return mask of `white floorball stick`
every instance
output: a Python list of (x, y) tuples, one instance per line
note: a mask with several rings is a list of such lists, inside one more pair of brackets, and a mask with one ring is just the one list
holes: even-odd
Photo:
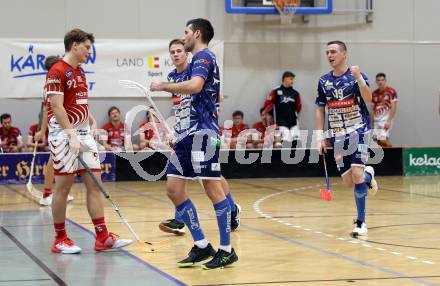
[[(165, 126), (173, 141), (177, 141), (172, 130), (162, 115), (154, 102), (151, 97), (150, 92), (146, 87), (139, 83), (131, 80), (119, 80), (119, 85), (122, 87), (132, 89), (136, 89), (142, 92), (145, 96), (150, 104), (150, 105), (154, 110), (161, 123), (162, 121)], [(204, 188), (203, 183), (201, 179), (198, 179), (199, 184)]]

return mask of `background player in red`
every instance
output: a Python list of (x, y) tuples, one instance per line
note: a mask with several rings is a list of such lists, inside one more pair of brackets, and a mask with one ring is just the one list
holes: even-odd
[(53, 195), (52, 211), (56, 236), (51, 248), (52, 252), (65, 253), (77, 253), (81, 251), (67, 235), (65, 228), (66, 210), (67, 197), (69, 193), (76, 174), (81, 173), (87, 190), (87, 208), (95, 228), (96, 235), (95, 250), (100, 251), (122, 247), (131, 243), (133, 241), (121, 239), (115, 234), (108, 232), (104, 218), (104, 211), (102, 199), (100, 192), (90, 176), (85, 172), (85, 168), (79, 162), (78, 157), (79, 155), (94, 173), (99, 182), (101, 178), (101, 168), (96, 144), (90, 132), (88, 98), (88, 89), (84, 70), (79, 65), (86, 62), (91, 52), (94, 36), (79, 29), (74, 29), (67, 33), (64, 38), (65, 54), (63, 58), (51, 67), (46, 78), (45, 93), (49, 100), (48, 109), (49, 135), (49, 143), (54, 164), (55, 180), (55, 191)]
[[(250, 139), (248, 134), (241, 134), (242, 131), (249, 129), (248, 125), (244, 123), (244, 115), (242, 111), (238, 110), (233, 112), (232, 117), (233, 125), (229, 128), (224, 127), (222, 132), (230, 132), (230, 139), (229, 148), (234, 149), (238, 148), (242, 149), (246, 147), (251, 148), (253, 147)], [(227, 139), (229, 136), (224, 137)]]
[[(39, 139), (37, 143), (36, 142), (35, 137), (36, 133), (39, 131), (40, 127), (38, 124), (33, 124), (35, 125), (30, 126), (26, 145), (28, 153), (29, 152), (33, 152), (35, 145), (35, 144), (37, 144), (37, 148), (37, 152), (47, 152), (49, 151), (48, 142), (48, 135), (47, 128), (45, 134), (41, 138), (37, 138)], [(44, 114), (40, 114), (40, 116), (44, 116)]]
[(389, 141), (390, 132), (393, 125), (393, 120), (396, 114), (398, 97), (397, 93), (395, 89), (387, 85), (387, 82), (385, 73), (378, 73), (376, 76), (376, 83), (378, 87), (373, 93), (372, 96), (373, 111), (371, 114), (371, 126), (373, 130), (373, 138), (377, 141), (380, 146), (385, 147), (390, 147), (391, 145)]
[(23, 143), (21, 133), (18, 128), (12, 126), (12, 120), (10, 114), (5, 113), (0, 116), (0, 119), (2, 127), (0, 127), (1, 151), (3, 153), (14, 153), (21, 152), (23, 147)]
[(108, 116), (110, 121), (105, 124), (102, 128), (105, 133), (101, 137), (101, 143), (106, 151), (121, 151), (127, 148), (125, 145), (129, 140), (126, 135), (125, 129), (126, 129), (124, 122), (122, 122), (119, 108), (115, 106), (111, 106), (108, 111)]
[(170, 149), (168, 142), (168, 131), (164, 123), (159, 122), (159, 119), (154, 114), (154, 109), (150, 108), (146, 113), (146, 119), (148, 120), (140, 124), (139, 128), (139, 146), (140, 150), (148, 149), (157, 150), (166, 150)]
[(251, 127), (259, 132), (257, 133), (252, 133), (251, 137), (253, 148), (259, 148), (257, 149), (266, 148), (270, 148), (274, 146), (274, 145), (279, 146), (281, 141), (281, 137), (277, 135), (276, 129), (276, 125), (274, 123), (272, 115), (270, 113), (264, 113), (264, 107), (260, 109), (261, 121), (257, 122)]
[(279, 128), (281, 135), (283, 141), (287, 141), (298, 140), (299, 136), (298, 116), (302, 109), (301, 97), (298, 91), (293, 88), (295, 74), (289, 71), (285, 71), (282, 76), (282, 84), (271, 91), (264, 104), (265, 111), (266, 115), (269, 111), (273, 110), (275, 123)]

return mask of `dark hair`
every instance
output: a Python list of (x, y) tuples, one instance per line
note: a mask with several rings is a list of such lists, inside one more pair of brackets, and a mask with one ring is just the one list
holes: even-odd
[(261, 108), (260, 109), (260, 115), (264, 112), (265, 108), (263, 107)]
[(59, 61), (59, 57), (54, 55), (50, 55), (52, 56), (48, 56), (45, 60), (44, 64), (45, 68), (47, 71), (50, 70), (50, 69), (55, 63)]
[(295, 78), (295, 74), (289, 71), (285, 71), (282, 76), (282, 78), (283, 82), (285, 78), (289, 78), (290, 77)]
[(118, 107), (114, 106), (110, 107), (108, 111), (108, 115), (110, 116), (110, 113), (115, 110), (117, 110), (120, 114), (120, 111)]
[(94, 34), (85, 32), (79, 29), (74, 29), (68, 32), (67, 32), (64, 38), (64, 44), (66, 53), (67, 52), (71, 50), (72, 46), (75, 42), (77, 43), (81, 43), (87, 41), (85, 40), (90, 40), (92, 44), (95, 42)]
[(244, 113), (242, 111), (238, 110), (236, 112), (235, 110), (232, 114), (232, 117), (239, 116), (241, 116), (243, 118), (244, 117)]
[(382, 72), (381, 72), (376, 75), (376, 79), (380, 77), (384, 77), (382, 78), (386, 79), (386, 74)]
[(184, 46), (184, 44), (183, 40), (179, 39), (174, 39), (170, 41), (169, 46), (169, 51), (171, 47), (171, 46), (176, 44), (180, 44), (180, 45)]
[(3, 120), (10, 118), (11, 118), (11, 115), (7, 113), (5, 113), (1, 115), (0, 118), (0, 123), (3, 123)]
[(210, 22), (208, 20), (200, 18), (196, 18), (198, 19), (193, 19), (188, 21), (186, 25), (187, 26), (192, 26), (190, 27), (193, 32), (195, 32), (198, 30), (200, 31), (202, 35), (201, 38), (203, 43), (207, 44), (211, 41), (214, 36), (214, 29)]
[(327, 46), (334, 44), (338, 45), (343, 51), (347, 51), (347, 47), (345, 43), (341, 41), (337, 40), (333, 41), (331, 41), (327, 43)]

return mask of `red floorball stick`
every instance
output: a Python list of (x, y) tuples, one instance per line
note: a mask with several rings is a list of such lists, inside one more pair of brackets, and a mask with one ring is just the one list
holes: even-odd
[(331, 201), (332, 199), (332, 193), (331, 193), (329, 180), (326, 163), (325, 154), (324, 152), (323, 155), (323, 160), (325, 175), (327, 189), (320, 188), (320, 196), (323, 200), (327, 201)]

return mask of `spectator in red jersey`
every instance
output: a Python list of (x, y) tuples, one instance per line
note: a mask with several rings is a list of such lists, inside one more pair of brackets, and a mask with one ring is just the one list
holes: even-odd
[(391, 87), (387, 85), (386, 76), (384, 73), (378, 73), (376, 76), (376, 83), (378, 87), (373, 93), (372, 96), (373, 111), (371, 115), (371, 127), (373, 130), (373, 138), (377, 141), (380, 146), (385, 147), (392, 147), (389, 141), (390, 131), (393, 124), (393, 120), (396, 114), (398, 97), (396, 90)]
[(233, 112), (232, 117), (233, 122), (232, 127), (227, 128), (225, 125), (222, 132), (226, 135), (223, 137), (226, 143), (230, 149), (235, 149), (251, 148), (253, 147), (249, 134), (245, 131), (249, 129), (248, 125), (244, 123), (243, 118), (244, 120), (244, 115), (242, 111), (237, 110)]
[(5, 113), (0, 116), (1, 123), (2, 127), (0, 127), (1, 148), (0, 152), (5, 153), (14, 153), (21, 152), (23, 147), (23, 143), (21, 133), (18, 128), (12, 126), (12, 120), (10, 114)]
[(110, 121), (103, 126), (104, 133), (100, 137), (101, 143), (106, 151), (121, 151), (125, 150), (128, 143), (129, 139), (125, 131), (126, 126), (121, 120), (120, 110), (116, 106), (112, 106), (108, 111), (108, 114)]
[(279, 127), (283, 141), (291, 141), (299, 139), (299, 135), (298, 116), (301, 111), (302, 107), (300, 94), (293, 87), (295, 76), (291, 71), (285, 71), (282, 76), (282, 84), (271, 91), (264, 104), (265, 114), (272, 110), (274, 115), (275, 123)]
[[(29, 152), (33, 152), (36, 143), (35, 142), (35, 138), (34, 140), (36, 134), (39, 130), (40, 126), (37, 124), (33, 124), (35, 125), (30, 126), (26, 144), (28, 153)], [(37, 151), (40, 152), (47, 152), (49, 151), (48, 142), (48, 131), (47, 128), (44, 137), (39, 140), (37, 146)]]
[(261, 149), (262, 148), (270, 148), (274, 146), (279, 147), (281, 140), (280, 135), (279, 137), (279, 132), (275, 132), (276, 130), (276, 125), (274, 124), (273, 117), (270, 113), (266, 114), (264, 112), (264, 107), (260, 109), (261, 120), (253, 125), (252, 129), (258, 131), (257, 133), (253, 132), (251, 135), (252, 144), (253, 148)]
[(158, 118), (154, 113), (154, 109), (150, 107), (146, 114), (146, 121), (140, 124), (139, 135), (139, 150), (166, 150), (170, 149), (168, 142), (168, 131), (164, 123), (161, 123)]

